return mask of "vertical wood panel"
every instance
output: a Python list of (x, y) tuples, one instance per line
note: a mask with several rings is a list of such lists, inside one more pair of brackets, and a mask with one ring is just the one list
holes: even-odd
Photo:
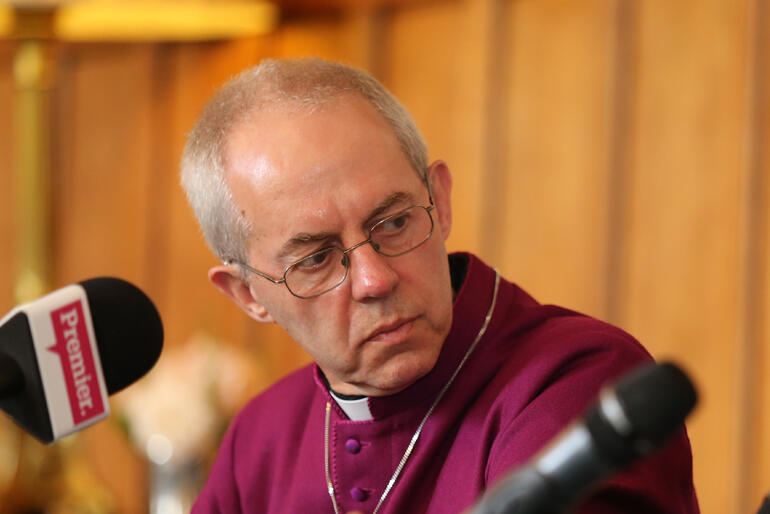
[(611, 140), (608, 144), (608, 161), (609, 171), (607, 189), (609, 194), (607, 212), (607, 258), (605, 312), (607, 321), (617, 324), (620, 320), (619, 314), (623, 300), (623, 274), (624, 236), (630, 160), (630, 148), (633, 142), (630, 127), (633, 97), (636, 86), (634, 59), (634, 50), (637, 38), (634, 21), (638, 16), (636, 12), (637, 3), (621, 1), (616, 1), (613, 59), (613, 87), (611, 103)]
[(604, 316), (606, 287), (609, 175), (608, 159), (612, 116), (614, 36), (615, 7), (613, 2), (600, 0), (570, 3), (559, 1), (523, 0), (509, 3), (508, 20), (510, 37), (506, 45), (508, 76), (506, 80), (507, 101), (504, 158), (506, 202), (499, 208), (505, 222), (500, 235), (504, 240), (501, 270), (544, 302), (562, 304), (600, 317)]
[(300, 17), (292, 19), (288, 19), (275, 36), (276, 42), (276, 57), (317, 57), (351, 63), (357, 53), (354, 45), (360, 45), (361, 41), (350, 41), (349, 24), (351, 20), (340, 13), (313, 17)]
[(368, 6), (361, 6), (355, 8), (346, 16), (347, 20), (345, 32), (347, 36), (347, 49), (349, 53), (347, 60), (348, 64), (367, 70), (375, 77), (380, 78), (382, 73), (383, 54), (382, 50), (385, 28), (385, 11), (382, 7)]
[(493, 230), (487, 227), (481, 229), (483, 179), (485, 175), (483, 149), (486, 118), (487, 67), (489, 47), (484, 30), (488, 21), (487, 12), (489, 2), (436, 2), (392, 11), (387, 25), (383, 61), (383, 81), (411, 113), (427, 141), (430, 159), (444, 159), (453, 173), (453, 225), (448, 244), (449, 250), (462, 249), (482, 253), (482, 230)]
[(11, 129), (13, 122), (13, 82), (12, 69), (14, 45), (8, 42), (0, 42), (0, 241), (5, 243), (0, 245), (0, 308), (1, 316), (13, 307), (14, 259), (14, 245), (10, 243), (15, 240), (14, 218), (15, 199), (13, 195), (14, 187), (14, 169), (12, 153), (13, 135)]
[[(12, 68), (14, 45), (6, 41), (0, 41), (0, 242), (0, 314), (1, 318), (14, 306), (13, 287), (15, 277), (14, 246), (16, 235), (14, 210), (15, 206), (14, 189), (14, 173), (12, 147), (13, 135), (11, 129), (13, 122), (13, 91)], [(9, 418), (0, 413), (0, 503), (4, 501), (3, 497), (16, 469), (18, 446), (18, 430)]]
[[(117, 276), (133, 282), (152, 296), (152, 290), (146, 280), (147, 255), (154, 250), (147, 247), (152, 223), (148, 216), (150, 204), (148, 192), (153, 186), (153, 154), (151, 101), (154, 48), (149, 45), (91, 45), (64, 46), (57, 91), (58, 138), (54, 140), (53, 188), (54, 192), (54, 282), (56, 287), (95, 276)], [(74, 462), (87, 455), (93, 477), (114, 496), (119, 512), (141, 512), (146, 502), (144, 464), (131, 449), (114, 422), (100, 423), (77, 437), (78, 443), (69, 453)], [(111, 472), (119, 462), (120, 473)], [(164, 307), (158, 305), (162, 317)]]
[[(57, 286), (97, 274), (114, 274), (136, 282), (156, 300), (167, 328), (167, 344), (175, 347), (202, 331), (245, 349), (257, 364), (259, 389), (310, 359), (280, 328), (254, 323), (210, 286), (204, 273), (214, 263), (178, 185), (178, 162), (185, 136), (213, 91), (233, 74), (267, 56), (322, 56), (370, 69), (405, 103), (427, 138), (431, 158), (445, 158), (454, 174), (454, 225), (449, 248), (474, 250), (544, 301), (563, 304), (604, 318), (608, 315), (643, 341), (656, 356), (682, 361), (701, 387), (702, 403), (689, 425), (694, 449), (696, 484), (703, 512), (753, 512), (770, 485), (770, 93), (770, 8), (768, 0), (643, 1), (605, 0), (450, 0), (365, 8), (352, 6), (336, 14), (311, 14), (286, 18), (275, 35), (230, 43), (175, 45), (66, 45), (57, 101), (58, 137), (55, 141), (55, 281)], [(143, 465), (108, 421), (86, 431), (68, 451), (76, 462), (86, 458), (98, 483), (114, 494), (117, 512), (146, 512)], [(10, 141), (11, 43), (0, 42), (0, 169), (11, 169)], [(0, 240), (13, 241), (12, 173), (0, 173)], [(12, 307), (12, 245), (0, 245), (0, 311)], [(619, 11), (627, 6), (632, 35), (628, 54), (617, 47)], [(612, 273), (612, 247), (619, 251), (620, 270)], [(625, 208), (612, 230), (613, 205)], [(610, 199), (614, 184), (620, 184), (620, 196)], [(628, 100), (628, 117), (617, 116)], [(620, 278), (615, 289), (606, 281)]]
[(696, 486), (705, 512), (739, 512), (736, 482), (745, 479), (738, 468), (739, 440), (742, 435), (736, 403), (739, 398), (738, 324), (740, 204), (744, 173), (746, 35), (745, 2), (709, 1), (674, 2), (648, 1), (638, 4), (635, 94), (631, 129), (632, 139), (624, 265), (626, 303), (621, 307), (621, 323), (642, 339), (655, 355), (677, 358), (689, 369), (700, 386), (702, 402), (689, 424), (694, 453)]
[(273, 37), (275, 43), (273, 56), (285, 58), (317, 57), (341, 62), (364, 69), (376, 77), (381, 79), (381, 61), (383, 54), (381, 46), (383, 34), (383, 8), (363, 4), (351, 6), (347, 11), (319, 16), (297, 16), (287, 19)]
[(751, 139), (752, 143), (751, 153), (753, 177), (751, 185), (753, 230), (748, 236), (752, 242), (748, 250), (755, 253), (749, 259), (751, 268), (747, 272), (746, 277), (751, 293), (747, 296), (748, 322), (747, 330), (753, 352), (749, 355), (748, 364), (754, 367), (752, 375), (756, 382), (750, 386), (755, 388), (754, 403), (748, 407), (752, 418), (750, 422), (755, 432), (748, 442), (754, 475), (748, 486), (748, 510), (752, 513), (764, 496), (770, 493), (770, 205), (770, 111), (770, 0), (754, 0), (750, 11), (753, 43), (753, 69), (750, 75), (753, 79), (753, 96), (749, 110), (753, 118)]
[(59, 137), (56, 152), (59, 157), (53, 186), (56, 192), (54, 211), (54, 243), (56, 284), (63, 284), (100, 274), (115, 274), (144, 286), (149, 223), (148, 213), (154, 143), (151, 139), (152, 115), (151, 111), (153, 50), (151, 46), (131, 45), (78, 45), (71, 47), (62, 69), (59, 101)]
[[(770, 260), (770, 209), (767, 204), (770, 200), (770, 156), (767, 151), (770, 147), (770, 103), (765, 95), (764, 120), (764, 156), (761, 169), (764, 201), (762, 205), (758, 236), (760, 245), (758, 249), (757, 260), (761, 268), (757, 277), (757, 303), (754, 308), (757, 314), (755, 331), (753, 335), (756, 350), (752, 362), (755, 367), (756, 385), (758, 393), (751, 408), (752, 421), (755, 427), (756, 437), (751, 440), (752, 445), (750, 457), (753, 462), (752, 469), (756, 472), (748, 492), (750, 507), (754, 507), (766, 495), (770, 495), (770, 271), (767, 264)], [(766, 79), (770, 85), (770, 75)]]

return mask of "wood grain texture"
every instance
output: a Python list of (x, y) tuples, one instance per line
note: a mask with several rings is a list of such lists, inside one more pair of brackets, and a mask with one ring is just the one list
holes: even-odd
[(15, 226), (14, 169), (12, 149), (13, 141), (12, 127), (13, 123), (13, 88), (12, 65), (15, 45), (6, 41), (0, 41), (0, 241), (4, 242), (0, 247), (0, 310), (3, 314), (12, 308), (14, 303), (13, 293), (15, 257), (14, 242), (16, 235)]
[(150, 45), (73, 45), (62, 63), (58, 103), (59, 136), (56, 148), (58, 160), (53, 182), (55, 192), (54, 227), (55, 281), (59, 285), (98, 275), (117, 275), (144, 286), (148, 234), (152, 220), (148, 219), (149, 191), (152, 186), (152, 154), (155, 143), (151, 140), (152, 114), (151, 110), (153, 49)]
[[(52, 186), (54, 191), (53, 220), (54, 286), (58, 287), (95, 276), (116, 276), (132, 282), (152, 296), (153, 292), (147, 280), (147, 262), (154, 249), (147, 245), (154, 220), (150, 219), (150, 191), (154, 186), (153, 166), (152, 113), (154, 48), (150, 45), (70, 45), (62, 48), (59, 71), (54, 99), (57, 134), (53, 144)], [(146, 501), (145, 465), (131, 449), (112, 420), (77, 436), (83, 440), (78, 448), (89, 455), (92, 474), (113, 495), (120, 512), (141, 511)], [(103, 472), (119, 463), (120, 474)], [(158, 305), (162, 318), (164, 314), (163, 305)]]
[(281, 28), (274, 36), (276, 43), (275, 52), (277, 57), (289, 57), (293, 58), (308, 57), (317, 57), (345, 62), (349, 62), (353, 45), (359, 45), (361, 41), (349, 41), (349, 34), (346, 29), (350, 18), (341, 13), (336, 13), (313, 17), (302, 17), (291, 20), (285, 24)]
[[(12, 67), (15, 44), (5, 41), (0, 41), (0, 242), (0, 314), (1, 318), (15, 305), (14, 290), (16, 258), (15, 241), (17, 236), (15, 211), (16, 207), (15, 188), (13, 145), (13, 86)], [(4, 502), (10, 483), (18, 469), (17, 462), (21, 436), (20, 431), (7, 416), (0, 415), (0, 452), (2, 459), (0, 466), (0, 503)]]
[(751, 477), (745, 482), (746, 510), (753, 513), (764, 496), (770, 493), (770, 263), (770, 173), (770, 0), (752, 0), (749, 10), (751, 28), (748, 32), (751, 39), (751, 64), (748, 76), (752, 82), (749, 88), (751, 97), (747, 103), (749, 115), (749, 182), (746, 193), (747, 219), (745, 238), (744, 303), (744, 335), (747, 346), (744, 359), (745, 373), (752, 379), (746, 384), (754, 394), (747, 395), (751, 401), (746, 406), (745, 422), (750, 432), (744, 442), (747, 464)]
[(640, 2), (636, 22), (635, 89), (630, 126), (631, 144), (624, 237), (623, 294), (620, 323), (641, 339), (656, 357), (676, 359), (690, 371), (700, 388), (701, 402), (689, 425), (694, 454), (696, 486), (705, 512), (740, 512), (737, 483), (740, 471), (740, 438), (744, 437), (737, 402), (742, 392), (739, 386), (739, 304), (741, 192), (745, 179), (745, 120), (747, 48), (745, 2)]
[(505, 201), (499, 208), (502, 220), (500, 235), (503, 239), (500, 270), (545, 303), (557, 303), (604, 318), (606, 283), (610, 173), (608, 148), (612, 141), (610, 131), (612, 117), (614, 34), (615, 10), (612, 2), (600, 1), (575, 2), (525, 0), (509, 3), (506, 17), (509, 34), (505, 47), (505, 94), (503, 162)]
[[(240, 348), (258, 364), (255, 393), (310, 359), (278, 326), (253, 323), (209, 284), (205, 271), (216, 262), (205, 245), (178, 183), (178, 163), (186, 135), (215, 89), (234, 74), (266, 57), (320, 56), (363, 67), (382, 80), (411, 111), (428, 142), (430, 157), (445, 159), (454, 175), (454, 225), (448, 248), (473, 250), (543, 301), (557, 303), (612, 320), (638, 337), (659, 358), (672, 358), (683, 364), (700, 386), (702, 401), (689, 426), (694, 451), (696, 484), (703, 512), (753, 512), (770, 484), (770, 76), (770, 6), (768, 0), (641, 1), (609, 0), (437, 0), (356, 3), (334, 2), (334, 8), (319, 11), (299, 6), (271, 36), (227, 43), (140, 45), (62, 45), (54, 115), (57, 131), (54, 151), (55, 287), (101, 273), (136, 281), (156, 301), (163, 317), (169, 347), (178, 347), (202, 332)], [(74, 449), (115, 499), (117, 513), (146, 512), (145, 468), (109, 421), (85, 432)], [(11, 170), (10, 74), (0, 72), (0, 167)], [(0, 239), (13, 241), (12, 173), (0, 173)], [(0, 245), (0, 310), (12, 307), (12, 246)], [(0, 67), (10, 70), (12, 44), (0, 41)]]
[(487, 51), (484, 5), (488, 2), (436, 2), (392, 11), (387, 22), (383, 54), (383, 81), (411, 113), (428, 144), (429, 160), (443, 159), (453, 173), (453, 225), (448, 244), (450, 250), (468, 250), (483, 253), (481, 220), (482, 186), (486, 172), (482, 153), (486, 119)]
[(277, 0), (276, 2), (283, 12), (289, 13), (290, 15), (299, 14), (306, 15), (309, 13), (313, 14), (348, 11), (361, 8), (398, 7), (410, 7), (416, 4), (430, 2), (435, 0)]

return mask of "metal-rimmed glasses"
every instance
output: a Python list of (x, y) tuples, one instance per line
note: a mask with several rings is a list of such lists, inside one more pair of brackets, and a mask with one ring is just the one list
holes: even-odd
[(370, 228), (368, 238), (344, 250), (335, 246), (326, 247), (316, 251), (288, 266), (285, 270), (282, 278), (277, 279), (237, 260), (226, 260), (225, 265), (236, 264), (241, 266), (246, 270), (277, 284), (284, 284), (292, 295), (305, 299), (313, 298), (330, 291), (342, 284), (348, 276), (350, 265), (349, 252), (369, 243), (378, 254), (389, 257), (398, 257), (416, 249), (430, 238), (433, 232), (434, 224), (431, 211), (435, 208), (431, 194), (429, 206), (415, 205), (402, 210), (379, 221)]

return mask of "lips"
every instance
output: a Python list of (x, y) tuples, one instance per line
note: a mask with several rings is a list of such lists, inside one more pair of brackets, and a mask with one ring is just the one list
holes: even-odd
[(400, 343), (407, 339), (411, 332), (413, 322), (415, 318), (408, 318), (394, 321), (380, 326), (372, 332), (365, 338), (364, 342), (377, 341), (387, 343)]

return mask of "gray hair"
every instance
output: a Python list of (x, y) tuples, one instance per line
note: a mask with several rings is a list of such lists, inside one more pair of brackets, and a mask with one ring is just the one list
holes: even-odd
[(292, 60), (268, 59), (234, 77), (220, 89), (208, 103), (195, 126), (188, 136), (181, 163), (181, 183), (198, 220), (208, 245), (220, 260), (247, 261), (248, 242), (252, 232), (251, 224), (239, 213), (225, 179), (224, 156), (226, 139), (235, 127), (261, 111), (275, 107), (289, 107), (312, 110), (348, 94), (358, 94), (370, 103), (392, 127), (401, 148), (422, 180), (427, 184), (427, 150), (424, 140), (407, 110), (379, 82), (366, 72), (338, 63), (312, 58)]

